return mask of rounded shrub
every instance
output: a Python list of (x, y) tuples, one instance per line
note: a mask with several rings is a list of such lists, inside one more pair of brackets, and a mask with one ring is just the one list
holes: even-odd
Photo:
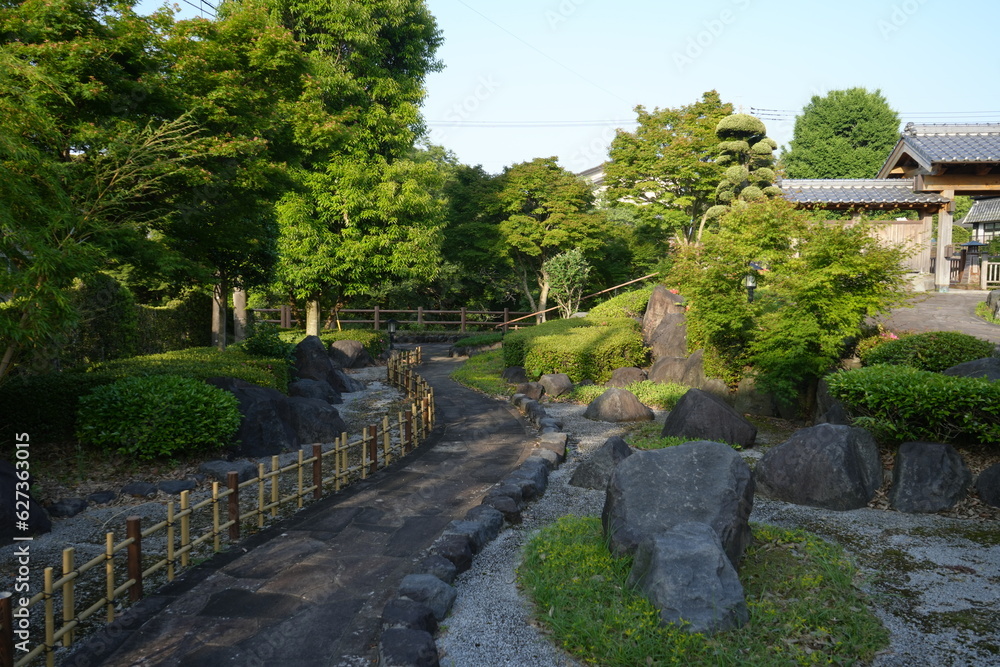
[(280, 335), (280, 329), (276, 325), (265, 322), (255, 322), (250, 324), (246, 338), (236, 346), (247, 354), (257, 357), (285, 359), (294, 359), (295, 345), (282, 339)]
[(95, 389), (80, 400), (77, 436), (82, 443), (102, 447), (142, 459), (151, 459), (216, 448), (228, 444), (240, 425), (241, 418), (236, 397), (230, 393), (195, 379), (174, 375), (153, 375), (127, 378)]
[(621, 293), (591, 308), (587, 317), (600, 319), (631, 318), (641, 318), (644, 314), (654, 286), (647, 286), (638, 289)]
[(861, 360), (865, 366), (884, 364), (908, 366), (922, 370), (939, 372), (958, 364), (991, 356), (995, 353), (996, 347), (994, 343), (964, 333), (939, 331), (911, 335), (906, 337), (888, 341), (862, 353)]

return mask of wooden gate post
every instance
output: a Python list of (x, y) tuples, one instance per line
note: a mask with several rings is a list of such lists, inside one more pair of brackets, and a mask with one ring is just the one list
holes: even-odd
[(141, 528), (141, 519), (137, 516), (129, 516), (126, 521), (126, 536), (134, 541), (127, 547), (128, 577), (135, 580), (135, 584), (129, 588), (130, 601), (136, 602), (143, 597), (142, 567)]

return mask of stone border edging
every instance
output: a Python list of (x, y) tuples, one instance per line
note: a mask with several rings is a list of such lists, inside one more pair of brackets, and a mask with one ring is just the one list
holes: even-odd
[(480, 505), (469, 510), (463, 519), (452, 521), (430, 547), (417, 572), (404, 577), (397, 594), (383, 609), (378, 649), (379, 667), (439, 667), (438, 654), (435, 639), (439, 622), (446, 618), (457, 596), (457, 589), (452, 585), (457, 575), (469, 569), (475, 555), (500, 534), (505, 524), (521, 523), (521, 513), (527, 502), (542, 496), (546, 491), (549, 472), (557, 468), (566, 458), (567, 434), (562, 431), (562, 423), (548, 415), (540, 403), (522, 394), (515, 394), (510, 401), (541, 432), (535, 447), (521, 464), (487, 492)]

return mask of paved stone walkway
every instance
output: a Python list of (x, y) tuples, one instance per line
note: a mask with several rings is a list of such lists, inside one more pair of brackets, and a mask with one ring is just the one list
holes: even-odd
[(918, 332), (935, 331), (957, 331), (995, 342), (1000, 344), (1000, 325), (990, 323), (975, 315), (976, 305), (986, 300), (988, 292), (975, 290), (953, 290), (944, 293), (930, 292), (915, 294), (911, 301), (912, 306), (895, 309), (887, 317), (878, 318), (890, 329)]
[(185, 574), (165, 589), (141, 601), (119, 620), (82, 645), (62, 664), (70, 665), (219, 667), (223, 665), (301, 667), (372, 665), (377, 662), (377, 635), (382, 609), (445, 526), (482, 500), (486, 490), (512, 470), (528, 453), (534, 441), (516, 413), (505, 404), (466, 389), (447, 378), (458, 362), (447, 356), (447, 345), (424, 345), (425, 362), (418, 371), (435, 388), (439, 425), (428, 442), (409, 456), (339, 494), (317, 502), (276, 527), (260, 533), (238, 547)]

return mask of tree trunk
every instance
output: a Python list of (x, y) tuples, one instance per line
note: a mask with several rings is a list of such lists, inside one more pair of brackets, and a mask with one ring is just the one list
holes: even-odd
[(243, 341), (246, 336), (246, 331), (248, 322), (247, 317), (247, 293), (245, 289), (234, 289), (233, 293), (234, 313), (234, 340), (237, 342)]
[[(519, 272), (523, 290), (528, 300), (530, 309), (534, 314), (538, 309), (528, 282), (527, 271), (522, 268)], [(536, 316), (536, 323), (539, 322), (537, 314)]]
[(538, 279), (540, 291), (538, 303), (538, 309), (540, 311), (537, 322), (542, 323), (547, 322), (547, 301), (550, 285), (548, 272), (542, 271), (539, 275)]
[(307, 301), (306, 308), (306, 336), (310, 335), (319, 336), (321, 323), (321, 310), (318, 295), (315, 295)]
[(226, 279), (220, 277), (218, 283), (214, 286), (212, 308), (212, 332), (211, 341), (212, 345), (220, 350), (224, 350), (226, 346), (227, 332), (227, 310), (228, 288)]

